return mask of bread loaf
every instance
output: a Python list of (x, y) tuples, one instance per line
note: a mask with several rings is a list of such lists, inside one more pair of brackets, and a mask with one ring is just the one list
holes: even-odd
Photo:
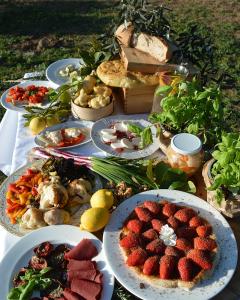
[(130, 22), (129, 21), (126, 25), (124, 24), (120, 25), (117, 29), (115, 33), (115, 35), (118, 40), (119, 44), (124, 46), (129, 47), (131, 46), (131, 41), (133, 34), (134, 28)]
[(159, 37), (153, 36), (148, 35), (143, 33), (140, 33), (134, 40), (134, 42), (133, 47), (149, 54), (160, 62), (167, 62), (171, 57), (171, 52), (170, 48), (165, 40)]
[(130, 22), (125, 25), (123, 24), (119, 26), (115, 33), (115, 35), (117, 38), (121, 46), (130, 47), (137, 49), (149, 54), (150, 55), (158, 61), (158, 62), (163, 63), (167, 62), (171, 57), (172, 53), (171, 49), (168, 44), (163, 38), (155, 36), (151, 36), (147, 34), (143, 33), (137, 34), (139, 35), (134, 35), (134, 28), (133, 26)]
[(159, 74), (143, 74), (139, 72), (131, 72), (126, 70), (122, 61), (120, 60), (115, 60), (111, 61), (105, 61), (101, 63), (98, 67), (96, 71), (99, 78), (102, 82), (109, 86), (115, 87), (132, 88), (142, 86), (153, 86), (159, 84)]

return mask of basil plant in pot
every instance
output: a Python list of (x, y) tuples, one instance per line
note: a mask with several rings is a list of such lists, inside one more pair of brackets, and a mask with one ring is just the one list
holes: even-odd
[(224, 214), (229, 217), (234, 217), (240, 215), (240, 133), (224, 133), (222, 136), (222, 141), (216, 145), (216, 150), (212, 153), (213, 159), (205, 163), (203, 170), (203, 175), (205, 183), (207, 187), (207, 201)]
[(170, 141), (170, 139), (173, 135), (184, 132), (196, 135), (202, 140), (204, 146), (204, 150), (210, 150), (221, 138), (221, 134), (223, 127), (223, 113), (224, 109), (221, 91), (218, 87), (202, 87), (197, 80), (193, 79), (192, 81), (181, 80), (177, 80), (170, 85), (161, 87), (155, 92), (162, 96), (160, 112), (152, 113), (149, 118), (150, 121), (155, 124), (160, 126), (161, 130), (160, 139), (160, 147), (165, 153), (166, 146)]

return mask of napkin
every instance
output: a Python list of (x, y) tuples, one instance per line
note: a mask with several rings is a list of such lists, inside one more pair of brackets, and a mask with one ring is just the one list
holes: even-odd
[(13, 111), (8, 110), (5, 114), (0, 124), (0, 170), (5, 174), (10, 176), (13, 157), (14, 148), (15, 148), (16, 139), (18, 123), (18, 113)]

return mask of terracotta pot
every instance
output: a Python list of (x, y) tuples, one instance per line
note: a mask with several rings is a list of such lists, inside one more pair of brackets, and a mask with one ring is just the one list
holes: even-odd
[[(240, 195), (238, 196), (230, 196), (227, 198), (222, 199), (221, 203), (220, 204), (217, 202), (216, 193), (215, 191), (208, 191), (207, 189), (207, 201), (218, 210), (223, 214), (227, 216), (228, 217), (233, 218), (239, 216), (240, 216)], [(207, 188), (211, 186), (213, 182), (213, 179), (211, 175), (211, 169), (215, 161), (214, 159), (211, 159), (204, 164), (202, 172), (203, 177)]]

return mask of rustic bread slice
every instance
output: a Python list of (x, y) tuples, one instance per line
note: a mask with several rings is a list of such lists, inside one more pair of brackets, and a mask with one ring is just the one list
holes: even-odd
[(166, 62), (171, 58), (172, 52), (170, 48), (165, 40), (159, 37), (153, 36), (147, 35), (149, 34), (140, 33), (134, 40), (134, 42), (133, 47), (149, 54), (160, 62)]
[(124, 46), (129, 47), (131, 46), (131, 42), (133, 34), (134, 28), (131, 23), (132, 22), (128, 22), (125, 26), (125, 24), (120, 25), (117, 29), (115, 33), (115, 35), (118, 40), (119, 44)]
[(120, 60), (114, 60), (112, 61), (106, 61), (100, 64), (98, 68), (97, 69), (97, 74), (101, 81), (107, 85), (115, 87), (130, 88), (138, 87), (141, 86), (153, 86), (158, 84), (159, 82), (159, 74), (150, 74), (145, 75), (139, 72), (127, 72), (122, 61)]
[(140, 72), (146, 74), (153, 74), (159, 72), (166, 72), (166, 71), (170, 72), (176, 70), (176, 65), (172, 64), (161, 63), (156, 59), (148, 53), (142, 51), (137, 49), (123, 46), (121, 46), (121, 56), (124, 63), (125, 69), (129, 71)]

